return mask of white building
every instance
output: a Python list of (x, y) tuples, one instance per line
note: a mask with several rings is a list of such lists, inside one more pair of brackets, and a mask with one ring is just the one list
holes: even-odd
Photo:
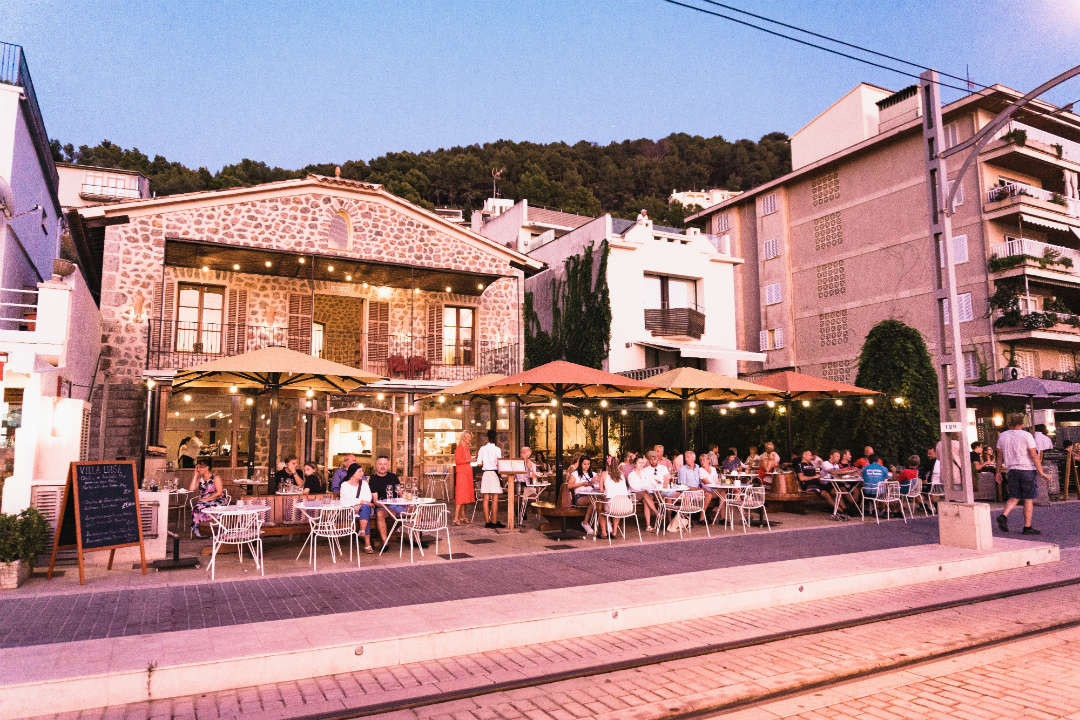
[(64, 224), (58, 194), (58, 177), (22, 47), (0, 42), (0, 248), (0, 389), (0, 477), (4, 478), (2, 511), (15, 513), (30, 505), (35, 487), (63, 483), (69, 462), (80, 459), (89, 413), (89, 394), (100, 346), (100, 316), (92, 290), (75, 264), (59, 257)]
[[(643, 213), (634, 221), (603, 215), (557, 234), (555, 227), (536, 235), (537, 220), (526, 201), (521, 201), (492, 221), (480, 226), (479, 232), (502, 241), (516, 237), (525, 243), (528, 256), (546, 263), (549, 268), (526, 280), (526, 290), (531, 293), (542, 328), (551, 329), (552, 280), (564, 277), (564, 260), (592, 246), (595, 252), (606, 239), (609, 249), (607, 273), (612, 320), (609, 355), (603, 369), (613, 372), (630, 372), (643, 376), (676, 366), (690, 366), (735, 376), (738, 361), (761, 361), (765, 355), (737, 350), (734, 301), (734, 273), (743, 260), (732, 255), (727, 238), (707, 235), (696, 230), (657, 226)], [(569, 223), (582, 216), (544, 217)], [(530, 225), (514, 225), (524, 217)]]
[(65, 212), (70, 209), (117, 202), (144, 199), (150, 197), (149, 179), (138, 171), (68, 163), (56, 163), (59, 179), (58, 198)]
[(668, 199), (668, 204), (678, 203), (684, 207), (693, 207), (706, 208), (724, 201), (736, 196), (740, 191), (716, 188), (702, 190), (681, 191), (673, 190)]
[(488, 198), (482, 210), (472, 212), (470, 229), (520, 252), (527, 253), (533, 248), (565, 234), (594, 220), (590, 217), (530, 205), (526, 198), (518, 202), (505, 198)]

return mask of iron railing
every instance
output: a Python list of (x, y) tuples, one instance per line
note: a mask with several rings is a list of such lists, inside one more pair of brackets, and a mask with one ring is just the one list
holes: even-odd
[(37, 302), (38, 290), (0, 288), (0, 330), (13, 330), (32, 331), (37, 329)]
[(43, 119), (22, 46), (0, 41), (0, 84), (22, 87), (25, 98), (28, 123), (35, 142), (38, 146), (38, 153), (42, 169), (53, 193), (57, 193), (58, 181), (58, 173), (53, 160), (48, 136), (44, 124)]
[(148, 322), (146, 367), (157, 370), (176, 370), (270, 346), (280, 346), (311, 354), (391, 379), (465, 381), (486, 373), (513, 374), (521, 370), (519, 344), (482, 341), (460, 353), (460, 361), (444, 359), (441, 349), (429, 344), (427, 336), (392, 332), (387, 336), (375, 338), (356, 331), (325, 326), (320, 343), (310, 337), (299, 336), (286, 327), (240, 323), (206, 324), (151, 318)]

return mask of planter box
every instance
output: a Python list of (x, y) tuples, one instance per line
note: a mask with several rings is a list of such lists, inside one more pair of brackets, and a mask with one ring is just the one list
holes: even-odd
[(0, 563), (0, 590), (16, 589), (30, 577), (31, 572), (31, 568), (30, 564), (24, 564), (21, 560), (17, 560), (9, 563)]

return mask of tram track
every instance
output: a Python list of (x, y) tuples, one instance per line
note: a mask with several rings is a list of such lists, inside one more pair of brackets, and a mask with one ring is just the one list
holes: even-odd
[[(555, 671), (512, 680), (500, 681), (452, 690), (418, 695), (407, 699), (349, 707), (327, 712), (293, 716), (298, 720), (346, 720), (405, 710), (417, 710), (446, 703), (479, 698), (490, 695), (566, 681), (592, 678), (614, 673), (817, 635), (953, 609), (1080, 585), (1080, 576), (974, 595), (771, 633), (764, 633), (736, 640), (708, 643), (562, 671)], [(786, 688), (758, 693), (752, 696), (683, 711), (676, 711), (656, 716), (668, 720), (677, 720), (707, 717), (839, 684), (899, 670), (910, 666), (948, 658), (1036, 636), (1080, 626), (1079, 615), (1074, 618), (989, 639), (977, 640), (963, 646), (912, 657), (902, 658), (862, 670), (845, 673), (806, 683), (797, 688)]]

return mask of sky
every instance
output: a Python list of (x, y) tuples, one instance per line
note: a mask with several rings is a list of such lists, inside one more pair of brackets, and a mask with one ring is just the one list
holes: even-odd
[[(246, 157), (293, 169), (308, 163), (369, 159), (390, 151), (418, 151), (504, 139), (541, 142), (586, 140), (603, 144), (629, 138), (660, 138), (673, 132), (755, 139), (772, 130), (792, 133), (860, 81), (900, 90), (914, 79), (845, 59), (657, 0), (539, 0), (225, 1), (0, 0), (0, 40), (23, 45), (50, 137), (76, 144), (95, 144), (103, 139), (212, 171)], [(898, 0), (725, 0), (728, 4), (949, 72), (1026, 91), (1080, 62), (1080, 0)], [(1058, 104), (1080, 99), (1080, 77), (1045, 96)], [(946, 101), (961, 94), (946, 89)]]

